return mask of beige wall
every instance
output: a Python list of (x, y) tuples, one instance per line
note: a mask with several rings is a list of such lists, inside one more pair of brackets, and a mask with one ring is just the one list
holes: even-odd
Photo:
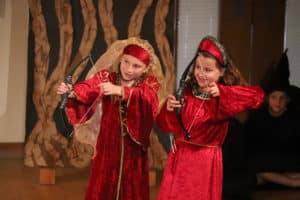
[(27, 80), (26, 81), (27, 73), (27, 48), (28, 26), (29, 14), (27, 0), (1, 0), (1, 6), (5, 6), (5, 9), (0, 9), (0, 74), (1, 72), (0, 79), (0, 143), (16, 143), (23, 142), (25, 137), (26, 88)]
[(290, 76), (290, 80), (291, 84), (295, 85), (299, 87), (300, 87), (300, 56), (300, 25), (299, 21), (300, 17), (300, 1), (298, 0), (287, 0), (286, 15), (285, 37), (285, 48), (288, 48), (288, 53), (287, 53), (289, 60)]

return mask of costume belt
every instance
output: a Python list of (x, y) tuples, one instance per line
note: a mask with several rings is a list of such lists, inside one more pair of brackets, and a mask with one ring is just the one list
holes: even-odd
[(177, 144), (181, 145), (180, 144), (180, 143), (184, 143), (193, 145), (201, 147), (210, 148), (221, 148), (221, 146), (216, 145), (202, 144), (189, 141), (183, 140), (177, 140), (176, 143)]

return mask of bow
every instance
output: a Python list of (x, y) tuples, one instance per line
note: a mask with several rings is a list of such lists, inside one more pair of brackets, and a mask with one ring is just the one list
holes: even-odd
[[(179, 101), (181, 101), (182, 98), (184, 93), (184, 88), (185, 90), (187, 83), (188, 78), (189, 80), (189, 75), (191, 72), (193, 64), (196, 59), (198, 55), (197, 53), (192, 60), (186, 68), (181, 76), (179, 83), (179, 86), (176, 92), (176, 99)], [(184, 125), (183, 122), (181, 112), (182, 111), (181, 107), (179, 107), (175, 109), (177, 114), (177, 116), (179, 123), (183, 130), (185, 134), (185, 138), (186, 140), (190, 140), (191, 137), (188, 131)]]
[[(68, 97), (72, 90), (68, 90), (68, 91), (61, 95), (61, 101), (59, 107), (63, 123), (64, 126), (67, 131), (67, 133), (65, 136), (69, 139), (71, 139), (73, 135), (74, 131), (74, 128), (68, 123), (68, 119), (64, 110), (68, 100)], [(93, 62), (91, 54), (88, 55), (81, 60), (80, 60), (78, 64), (76, 64), (68, 74), (65, 79), (64, 82), (67, 84), (72, 84), (72, 77), (78, 67), (84, 62), (89, 59), (89, 60), (94, 68), (94, 62)]]

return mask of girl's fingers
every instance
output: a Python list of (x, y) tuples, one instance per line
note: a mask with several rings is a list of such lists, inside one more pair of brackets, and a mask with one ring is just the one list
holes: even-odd
[(100, 84), (99, 85), (100, 89), (105, 92), (107, 93), (107, 92), (111, 90), (113, 84), (110, 82), (105, 82)]
[(217, 95), (217, 92), (215, 91), (213, 91), (209, 94), (214, 97)]
[(72, 90), (73, 88), (72, 84), (65, 84), (65, 86), (69, 89), (67, 90)]
[(211, 87), (216, 87), (218, 85), (214, 82), (212, 82), (208, 84), (208, 87), (213, 88)]
[(182, 105), (177, 101), (168, 101), (167, 104), (169, 107), (179, 107)]
[(176, 97), (173, 95), (168, 95), (167, 99), (168, 97), (168, 100), (176, 100)]
[(170, 100), (168, 101), (172, 104), (180, 104), (180, 102), (176, 100)]
[(174, 108), (178, 108), (182, 106), (181, 104), (176, 104), (172, 106)]
[(182, 106), (179, 104), (180, 105), (176, 104), (175, 105), (167, 103), (167, 110), (172, 111), (175, 109), (173, 108), (178, 108)]
[(57, 94), (63, 94), (69, 90), (70, 90), (72, 89), (72, 85), (66, 85), (64, 82), (60, 84), (57, 90)]
[(212, 88), (211, 88), (209, 92), (211, 96), (215, 97), (219, 96), (219, 90), (217, 86)]
[(175, 109), (173, 108), (178, 108), (182, 106), (183, 105), (179, 102), (183, 102), (183, 99), (180, 100), (182, 101), (178, 101), (174, 95), (168, 95), (167, 100), (167, 110), (172, 111)]

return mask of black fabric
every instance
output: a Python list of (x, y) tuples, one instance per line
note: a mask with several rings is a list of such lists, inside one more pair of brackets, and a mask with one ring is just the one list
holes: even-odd
[(281, 55), (278, 62), (270, 66), (261, 82), (261, 85), (267, 94), (269, 94), (274, 91), (282, 91), (286, 93), (290, 98), (292, 104), (297, 107), (300, 108), (300, 88), (296, 86), (290, 84), (289, 79), (290, 74), (289, 67), (289, 62), (287, 52), (288, 54), (288, 50), (286, 49)]
[(299, 111), (290, 107), (288, 109), (281, 117), (272, 117), (269, 113), (266, 105), (259, 110), (256, 111), (251, 114), (246, 124), (246, 131), (247, 141), (246, 146), (249, 159), (249, 167), (255, 172), (300, 172), (300, 148), (299, 144), (300, 140), (300, 130), (299, 123), (300, 125)]
[(282, 54), (280, 58), (278, 63), (275, 64), (270, 66), (266, 73), (264, 78), (263, 79), (261, 84), (264, 89), (266, 93), (270, 93), (273, 91), (278, 90), (287, 92), (288, 89), (290, 85), (289, 80), (289, 74), (290, 76), (289, 67), (289, 63), (287, 54), (287, 50), (285, 50)]
[(246, 152), (245, 145), (245, 138), (244, 125), (234, 118), (229, 120), (229, 127), (227, 136), (222, 147), (223, 153), (223, 200), (245, 200), (250, 199), (250, 187), (249, 182), (250, 184), (248, 173)]

